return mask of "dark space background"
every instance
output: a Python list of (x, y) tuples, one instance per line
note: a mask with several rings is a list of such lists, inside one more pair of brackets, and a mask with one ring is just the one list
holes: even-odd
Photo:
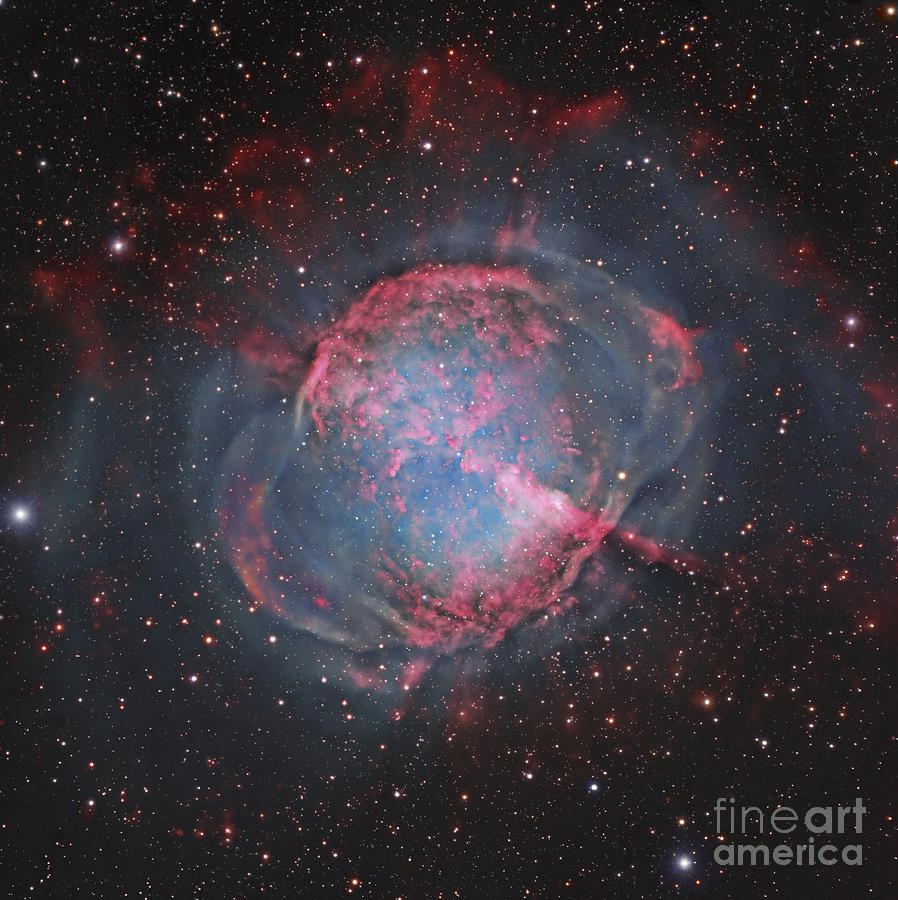
[[(9, 897), (602, 897), (889, 897), (895, 890), (898, 466), (896, 454), (896, 15), (888, 4), (545, 3), (495, 9), (438, 3), (316, 5), (257, 3), (52, 4), (0, 0), (0, 288), (3, 300), (0, 518), (0, 883)], [(625, 547), (611, 550), (629, 599), (603, 615), (562, 625), (553, 640), (532, 640), (525, 625), (491, 651), (435, 661), (410, 696), (369, 695), (349, 683), (347, 658), (323, 643), (235, 611), (243, 587), (226, 562), (204, 497), (184, 460), (219, 457), (241, 422), (208, 430), (195, 398), (243, 336), (221, 325), (251, 314), (183, 257), (180, 234), (140, 216), (156, 199), (201, 209), (197, 195), (223, 196), (222, 168), (237, 145), (327, 131), (336, 113), (328, 101), (375, 59), (399, 73), (451, 48), (464, 49), (511, 91), (572, 101), (619, 91), (685, 197), (701, 197), (710, 180), (733, 186), (733, 228), (780, 278), (741, 285), (747, 298), (680, 300), (686, 320), (739, 340), (749, 360), (718, 401), (710, 427), (720, 452), (716, 481), (688, 495), (699, 510), (684, 536), (690, 550), (719, 564), (699, 577), (630, 559)], [(766, 809), (866, 802), (863, 867), (716, 867), (713, 802), (724, 795)], [(221, 255), (236, 269), (264, 253), (270, 231), (238, 236)], [(610, 269), (631, 270), (625, 214), (617, 206), (606, 215), (621, 227)], [(167, 291), (155, 259), (181, 260), (182, 291)], [(685, 294), (696, 272), (681, 245), (670, 252)], [(340, 192), (341, 182), (321, 180), (319, 194)]]

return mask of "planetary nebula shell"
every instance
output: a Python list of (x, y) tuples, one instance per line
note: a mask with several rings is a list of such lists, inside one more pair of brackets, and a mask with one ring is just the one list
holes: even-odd
[(256, 601), (293, 625), (357, 650), (400, 644), (443, 650), (497, 642), (514, 626), (556, 604), (566, 604), (584, 564), (616, 525), (635, 488), (674, 457), (687, 434), (701, 393), (701, 368), (688, 333), (667, 315), (644, 306), (603, 273), (570, 261), (520, 261), (516, 266), (430, 263), (382, 280), (346, 304), (345, 313), (318, 337), (308, 355), (292, 417), (279, 410), (259, 415), (231, 447), (224, 468), (219, 508), (222, 529), (236, 568)]

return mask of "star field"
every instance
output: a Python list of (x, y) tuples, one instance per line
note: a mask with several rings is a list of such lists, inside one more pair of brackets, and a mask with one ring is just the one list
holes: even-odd
[[(898, 543), (895, 71), (898, 16), (892, 4), (544, 4), (477, 10), (452, 3), (315, 5), (209, 2), (59, 6), (0, 0), (0, 166), (2, 325), (0, 428), (0, 885), (8, 897), (599, 898), (885, 897), (894, 892)], [(737, 843), (788, 845), (792, 862), (725, 864), (718, 848)], [(863, 845), (863, 863), (795, 862), (798, 845)], [(852, 807), (846, 832), (814, 831), (810, 808)], [(730, 825), (729, 807), (755, 807), (767, 830)], [(774, 829), (778, 806), (798, 810), (795, 832)]]

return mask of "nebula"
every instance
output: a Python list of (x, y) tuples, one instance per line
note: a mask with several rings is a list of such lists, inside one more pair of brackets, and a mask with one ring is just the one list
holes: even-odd
[(260, 415), (228, 453), (220, 504), (221, 526), (236, 567), (256, 601), (297, 626), (360, 650), (401, 642), (447, 650), (469, 643), (495, 643), (512, 627), (554, 603), (573, 602), (569, 592), (584, 564), (616, 525), (632, 493), (648, 475), (671, 459), (690, 429), (690, 412), (701, 396), (700, 367), (687, 336), (661, 315), (614, 291), (607, 278), (569, 268), (540, 284), (523, 269), (431, 264), (382, 281), (351, 302), (343, 316), (318, 339), (297, 399), (296, 417)]

